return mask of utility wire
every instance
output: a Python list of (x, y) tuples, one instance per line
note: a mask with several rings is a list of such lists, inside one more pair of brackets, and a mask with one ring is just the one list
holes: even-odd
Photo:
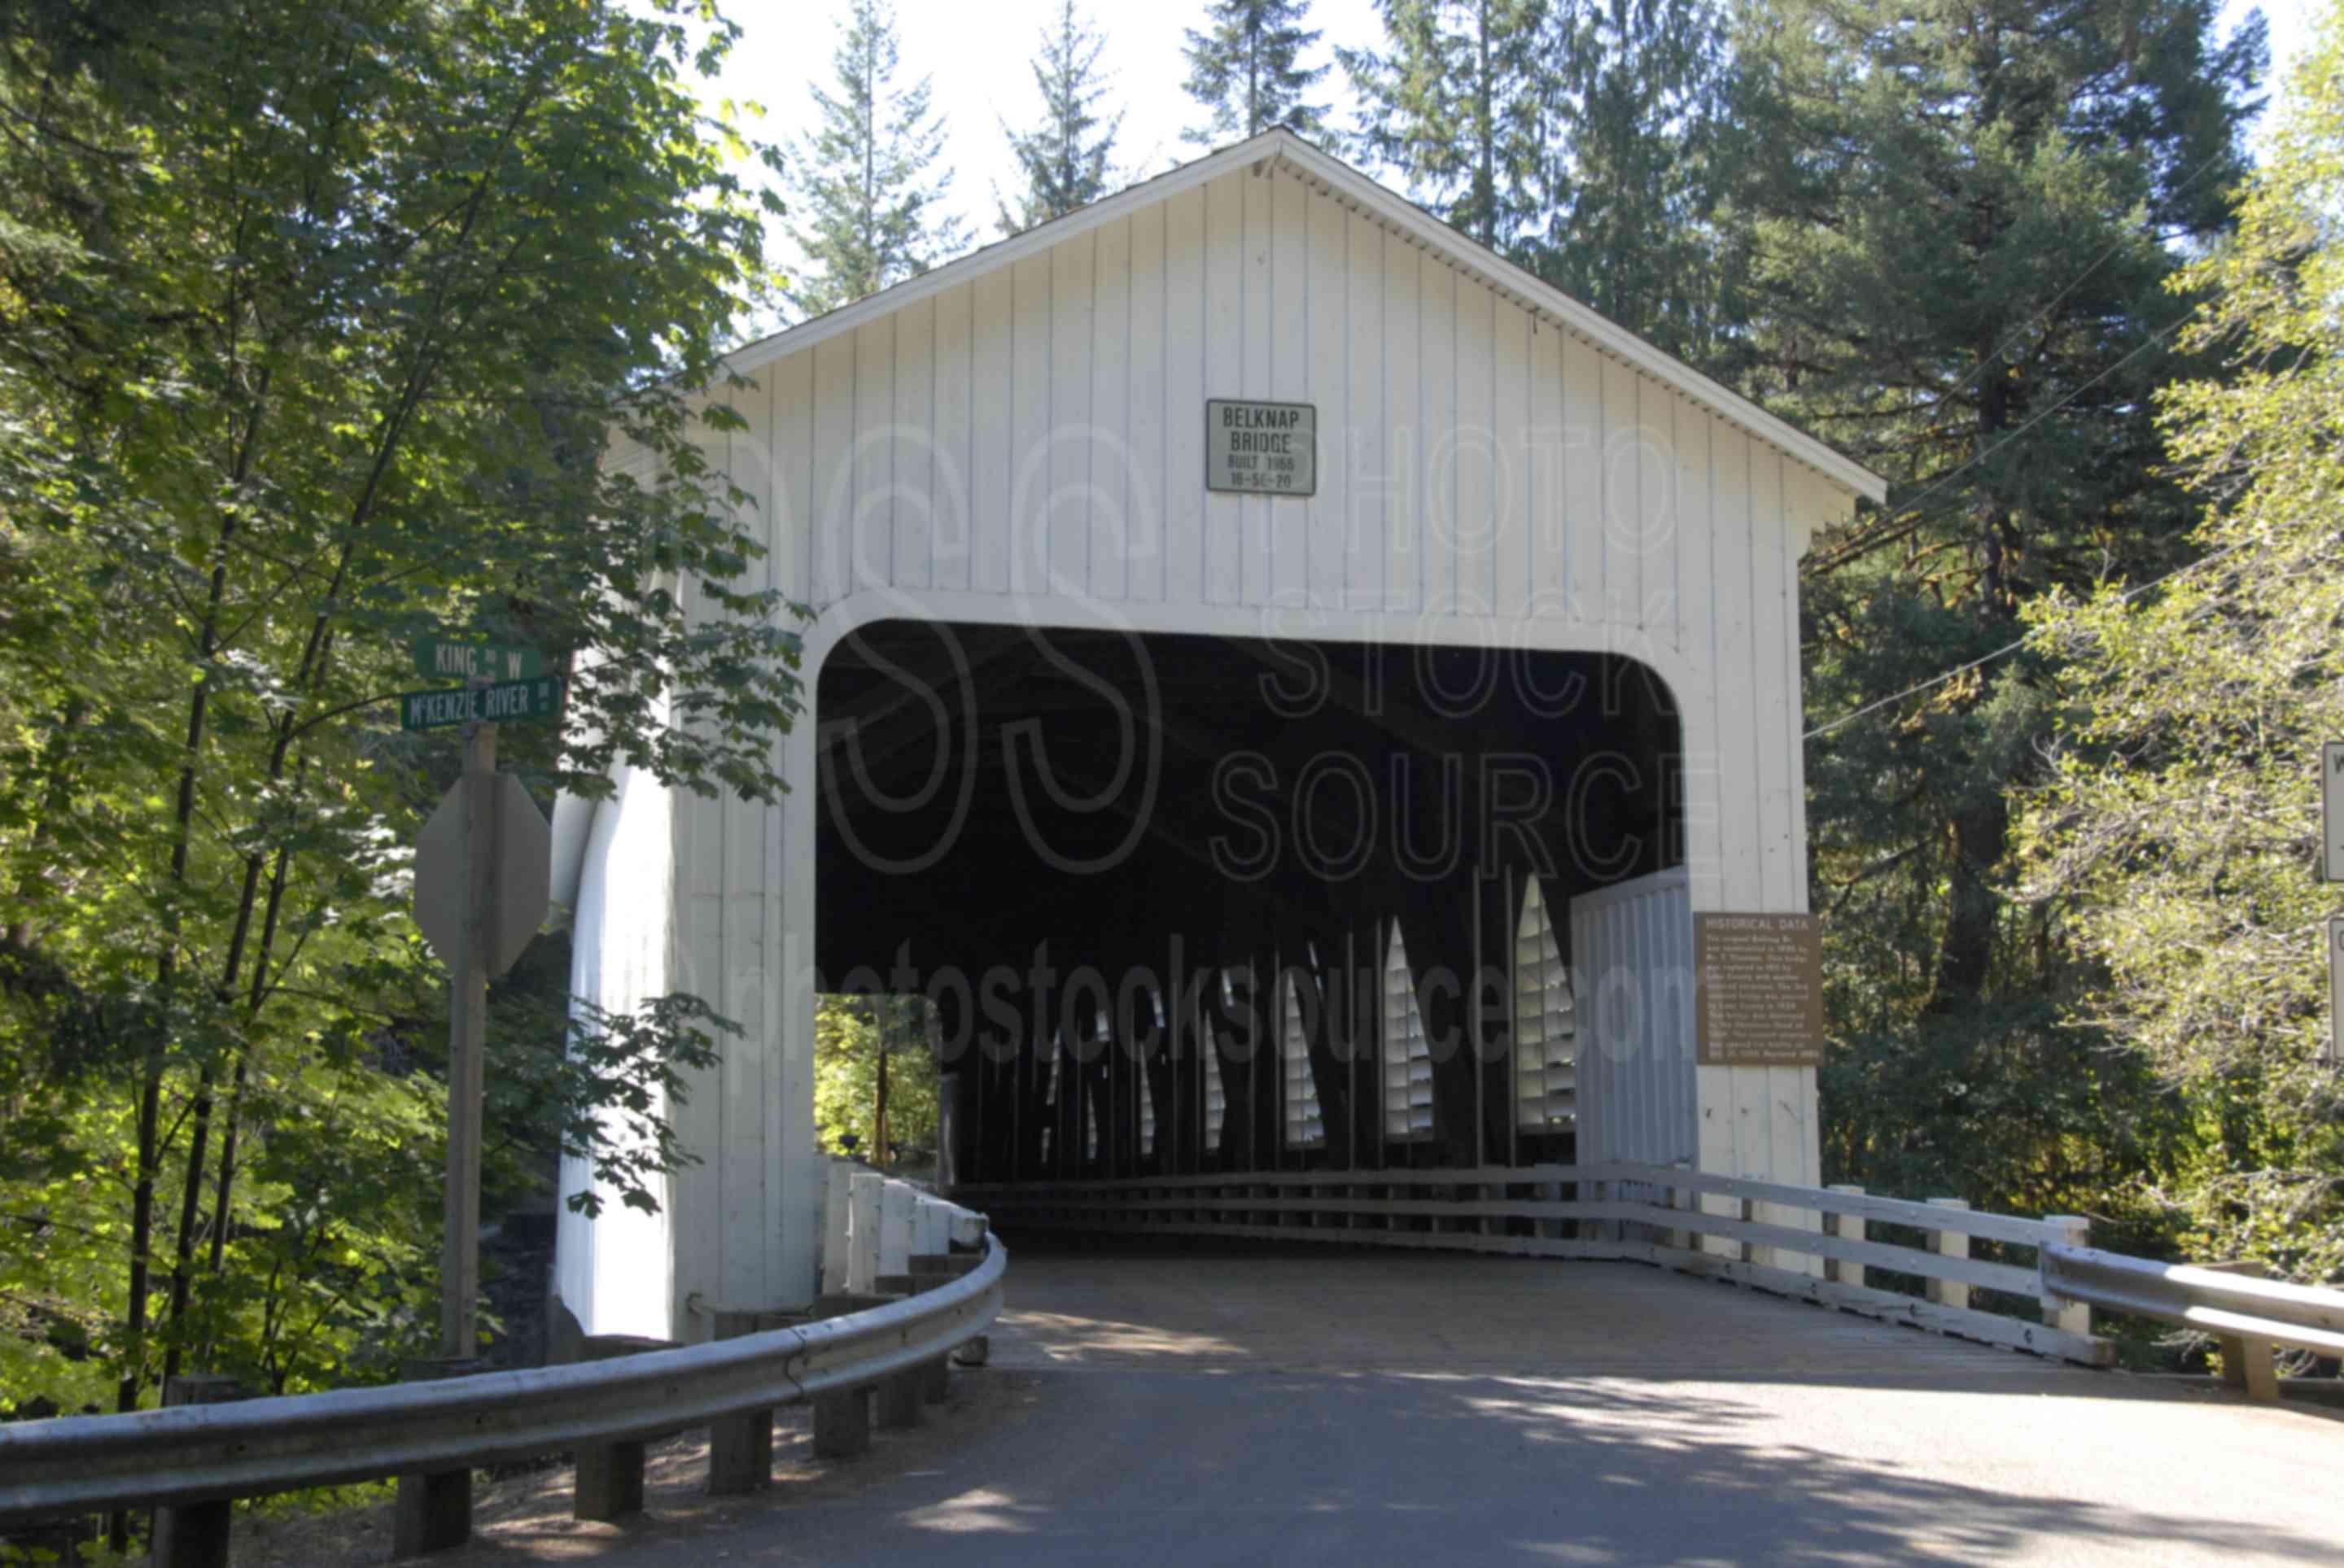
[[(1849, 714), (1806, 731), (1802, 739), (1812, 739), (1834, 731), (1904, 699), (1933, 689), (2023, 648), (2032, 637), (2023, 637), (1991, 652), (1868, 704)], [(2235, 552), (2248, 541), (2239, 540), (2152, 580), (2128, 589), (2119, 596), (2120, 602), (2127, 602), (2152, 589), (2196, 571)]]
[[(1965, 472), (1994, 456), (2148, 350), (2161, 344), (2194, 318), (2194, 313), (2185, 313), (2137, 346), (2124, 357), (2031, 417), (1989, 448), (1979, 452), (1940, 477), (1919, 495), (1899, 506), (1890, 517), (1904, 521), (1905, 532), (1918, 526), (1919, 519), (1909, 516), (1916, 508)], [(1894, 534), (1861, 542), (1860, 549), (1843, 545), (1823, 569), (1831, 570), (1902, 536)]]
[[(1937, 478), (1919, 495), (1901, 504), (1874, 527), (1872, 538), (1860, 534), (1844, 543), (1818, 570), (1830, 571), (1910, 532), (1920, 519), (1912, 516), (1915, 509), (1957, 477), (1995, 454), (2149, 348), (2163, 341), (2191, 317), (2187, 311), (2107, 368), (2027, 421), (1988, 450), (1981, 451)], [(1983, 360), (1976, 372), (1963, 378), (1955, 389), (1965, 392), (1982, 382), (2006, 353), (2136, 236), (2121, 236), (2045, 305), (2036, 310)], [(2227, 146), (2211, 155), (2177, 185), (2170, 195), (2176, 196), (2231, 154)]]

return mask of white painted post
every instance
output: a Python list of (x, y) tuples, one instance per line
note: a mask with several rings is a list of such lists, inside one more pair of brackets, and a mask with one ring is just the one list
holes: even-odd
[(821, 1272), (821, 1291), (829, 1295), (849, 1291), (849, 1274), (852, 1163), (834, 1159), (828, 1162), (824, 1202)]
[[(1697, 1211), (1700, 1199), (1698, 1192), (1689, 1186), (1676, 1186), (1670, 1189), (1670, 1206), (1674, 1209)], [(1682, 1230), (1673, 1230), (1668, 1232), (1668, 1245), (1678, 1250), (1694, 1250), (1701, 1245), (1698, 1232)], [(1692, 1168), (1691, 1161), (1674, 1161), (1673, 1169), (1690, 1173)]]
[(884, 1178), (874, 1171), (856, 1171), (851, 1176), (849, 1263), (849, 1291), (857, 1293), (874, 1292), (880, 1270), (880, 1211)]
[(914, 1240), (914, 1204), (917, 1195), (914, 1190), (900, 1181), (885, 1181), (881, 1189), (877, 1242), (878, 1246), (877, 1274), (881, 1277), (908, 1275)]
[[(1969, 1286), (1963, 1282), (1932, 1278), (1927, 1281), (1928, 1299), (1935, 1304), (1955, 1309), (1966, 1309), (1969, 1305)], [(1940, 1230), (1926, 1232), (1929, 1249), (1942, 1257), (1966, 1259), (1969, 1253), (1969, 1237), (1965, 1231)], [(1948, 1198), (1934, 1198), (1926, 1201), (1931, 1207), (1965, 1211), (1970, 1206), (1965, 1201)]]
[[(1868, 1224), (1864, 1215), (1835, 1213), (1826, 1211), (1823, 1216), (1825, 1231), (1841, 1239), (1865, 1241), (1868, 1238)], [(1862, 1262), (1825, 1259), (1824, 1263), (1825, 1279), (1864, 1289), (1867, 1283), (1867, 1267)], [(1834, 1184), (1826, 1189), (1832, 1192), (1860, 1196), (1865, 1192), (1864, 1187), (1850, 1184)]]
[(915, 1241), (913, 1249), (915, 1255), (942, 1255), (948, 1251), (947, 1205), (938, 1200), (923, 1196), (916, 1199), (915, 1206)]
[(988, 1221), (984, 1214), (953, 1205), (947, 1237), (952, 1243), (974, 1249), (982, 1243), (987, 1232)]
[[(2087, 1336), (2091, 1331), (2091, 1310), (2088, 1303), (2046, 1295), (2043, 1299), (2044, 1321), (2048, 1325), (2066, 1332)], [(2078, 1216), (2046, 1216), (2045, 1224), (2057, 1228), (2061, 1233), (2056, 1239), (2062, 1244), (2080, 1248), (2089, 1246), (2090, 1225), (2088, 1220)]]

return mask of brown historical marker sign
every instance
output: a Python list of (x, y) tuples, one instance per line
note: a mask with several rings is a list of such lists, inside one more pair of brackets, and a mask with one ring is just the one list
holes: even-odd
[(1702, 1065), (1812, 1067), (1821, 1063), (1824, 1031), (1820, 929), (1814, 915), (1707, 913), (1695, 915), (1694, 958), (1697, 978), (1697, 1060)]

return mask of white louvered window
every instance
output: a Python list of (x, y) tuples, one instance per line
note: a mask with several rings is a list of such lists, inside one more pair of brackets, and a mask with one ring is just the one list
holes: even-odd
[(1384, 974), (1381, 1051), (1386, 1138), (1396, 1140), (1430, 1137), (1433, 1123), (1432, 1065), (1425, 1027), (1399, 929), (1393, 924)]
[(1044, 1116), (1040, 1140), (1042, 1160), (1046, 1168), (1057, 1143), (1056, 1131), (1063, 1114), (1063, 1079), (1061, 1070), (1063, 1052), (1063, 1037), (1054, 1034), (1050, 1054), (1046, 1093), (1044, 1101)]
[(1289, 1148), (1323, 1146), (1326, 1137), (1303, 1021), (1301, 989), (1289, 979), (1280, 984), (1281, 1004), (1280, 1050), (1284, 1142)]
[[(1155, 1152), (1156, 1124), (1153, 1078), (1144, 1059), (1135, 1066), (1139, 1082), (1139, 1106), (1138, 1151), (1141, 1157), (1149, 1157)], [(1150, 995), (1157, 1033), (1161, 1037), (1166, 1024), (1166, 1011), (1161, 991), (1152, 991)]]
[(1568, 976), (1552, 922), (1536, 878), (1527, 884), (1516, 940), (1514, 1006), (1517, 1119), (1520, 1129), (1527, 1132), (1568, 1130), (1575, 1123), (1575, 1009)]
[[(1085, 1159), (1096, 1161), (1100, 1154), (1104, 1110), (1096, 1092), (1084, 1094), (1082, 1111), (1085, 1133)], [(1102, 1010), (1096, 1015), (1094, 1031), (1095, 1050), (1092, 1061), (1103, 1060), (1104, 1052), (1110, 1048), (1107, 1017)], [(1090, 1087), (1078, 1077), (1077, 1083), (1083, 1087)]]
[[(1206, 1112), (1205, 1146), (1208, 1151), (1218, 1149), (1226, 1111), (1226, 1096), (1222, 1081), (1221, 1042), (1218, 1031), (1204, 1020), (1204, 1008), (1200, 1000), (1200, 1038), (1207, 1048), (1200, 1052), (1200, 1066), (1203, 1077)], [(1235, 970), (1224, 970), (1220, 978), (1224, 1005), (1233, 1004)]]

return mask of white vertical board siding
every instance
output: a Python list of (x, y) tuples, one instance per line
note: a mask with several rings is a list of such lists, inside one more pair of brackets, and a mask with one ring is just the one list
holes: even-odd
[(1664, 1165), (1697, 1157), (1692, 958), (1692, 910), (1685, 871), (1678, 868), (1622, 882), (1571, 900), (1571, 970), (1577, 1037), (1579, 1111), (1578, 1158), (1583, 1161), (1626, 1161)]
[[(903, 307), (780, 343), (736, 400), (749, 425), (716, 452), (757, 503), (774, 584), (818, 612), (808, 639), (809, 697), (823, 652), (854, 626), (895, 616), (1251, 636), (1278, 633), (1483, 648), (1606, 650), (1644, 659), (1663, 675), (1681, 712), (1687, 859), (1674, 890), (1624, 902), (1660, 924), (1618, 940), (1662, 954), (1690, 925), (1658, 910), (1802, 910), (1807, 902), (1795, 572), (1809, 532), (1853, 505), (1840, 484), (1447, 260), (1399, 226), (1271, 161), (1194, 184), (907, 295)], [(673, 835), (680, 964), (752, 1021), (758, 1050), (732, 1058), (692, 1135), (707, 1165), (679, 1190), (674, 1294), (791, 1299), (809, 1292), (819, 1190), (798, 1203), (793, 1172), (814, 1170), (811, 1121), (815, 714), (783, 749), (795, 792), (771, 810), (659, 799)], [(1610, 1083), (1605, 1135), (1642, 1158), (1696, 1157), (1702, 1169), (1811, 1184), (1820, 1177), (1812, 1072), (1692, 1067), (1689, 1054), (1657, 1052)], [(1309, 498), (1207, 494), (1203, 485), (1206, 398), (1303, 400), (1318, 409), (1318, 488)]]
[(1091, 495), (1086, 565), (1091, 596), (1111, 601), (1127, 598), (1135, 538), (1130, 517), (1136, 465), (1131, 461), (1131, 224), (1127, 219), (1096, 230), (1094, 259), (1090, 357), (1094, 368), (1089, 406), (1088, 476)]
[[(1310, 286), (1307, 298), (1308, 366), (1301, 397), (1314, 405), (1321, 428), (1347, 433), (1354, 423), (1350, 405), (1352, 335), (1349, 329), (1352, 277), (1347, 214), (1332, 201), (1312, 198), (1305, 202)], [(1345, 525), (1349, 496), (1349, 439), (1339, 435), (1329, 444), (1330, 456), (1319, 470), (1316, 497), (1300, 504), (1307, 513), (1305, 603), (1312, 608), (1345, 608), (1347, 601), (1348, 542)]]

